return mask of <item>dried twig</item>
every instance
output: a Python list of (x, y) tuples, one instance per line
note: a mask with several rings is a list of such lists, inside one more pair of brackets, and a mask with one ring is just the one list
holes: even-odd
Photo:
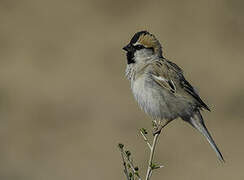
[[(147, 137), (147, 132), (145, 128), (140, 129), (140, 133), (150, 150), (150, 154), (149, 158), (147, 171), (146, 175), (145, 180), (149, 180), (151, 178), (153, 170), (158, 169), (163, 167), (165, 166), (160, 165), (156, 165), (153, 161), (154, 156), (157, 142), (158, 142), (159, 136), (161, 132), (161, 128), (165, 126), (161, 126), (161, 122), (158, 122), (154, 121), (153, 124), (154, 129), (156, 133), (153, 133), (153, 137), (154, 136), (152, 144), (149, 141)], [(142, 180), (140, 176), (139, 175), (138, 167), (135, 167), (132, 160), (130, 151), (125, 151), (123, 147), (125, 146), (123, 144), (119, 144), (119, 146), (121, 153), (124, 168), (124, 172), (126, 176), (127, 180), (135, 180), (136, 177), (138, 180)]]
[(141, 130), (140, 128), (140, 132), (144, 140), (147, 144), (150, 149), (152, 149), (152, 147), (148, 140), (146, 136), (147, 132), (146, 129), (142, 128)]
[(156, 146), (160, 133), (158, 133), (154, 135), (153, 143), (152, 146), (150, 154), (150, 157), (148, 163), (148, 167), (146, 177), (146, 178), (144, 179), (149, 180), (152, 174), (152, 172), (154, 169), (158, 169), (158, 167), (160, 168), (164, 166), (157, 166), (154, 164), (153, 163), (153, 159), (155, 151)]
[[(139, 169), (139, 168), (134, 166), (130, 151), (127, 150), (127, 151), (124, 150), (124, 146), (123, 144), (119, 144), (119, 146), (121, 153), (124, 169), (124, 173), (125, 173), (127, 179), (130, 180), (134, 180), (135, 176), (136, 177), (139, 179), (137, 180), (141, 180), (141, 178), (138, 171)], [(129, 171), (132, 170), (132, 172)]]
[(127, 180), (130, 180), (129, 175), (128, 169), (126, 163), (124, 156), (123, 149), (124, 145), (122, 144), (120, 144), (118, 145), (121, 152), (121, 155), (123, 163), (125, 176), (126, 176)]

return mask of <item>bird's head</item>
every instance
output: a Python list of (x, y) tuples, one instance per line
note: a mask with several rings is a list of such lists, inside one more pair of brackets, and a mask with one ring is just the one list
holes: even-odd
[(140, 62), (138, 61), (145, 61), (153, 57), (162, 57), (162, 50), (161, 45), (154, 35), (146, 31), (139, 31), (141, 32), (137, 32), (132, 38), (129, 44), (124, 47), (123, 50), (127, 51), (127, 62), (128, 64)]

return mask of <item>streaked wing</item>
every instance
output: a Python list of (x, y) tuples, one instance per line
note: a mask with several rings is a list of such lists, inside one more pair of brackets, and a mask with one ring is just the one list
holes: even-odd
[(206, 109), (210, 111), (209, 107), (202, 101), (199, 95), (192, 85), (184, 78), (183, 72), (181, 68), (174, 63), (168, 60), (165, 59), (163, 60), (156, 61), (151, 64), (153, 69), (151, 73), (152, 73), (153, 80), (161, 86), (168, 90), (172, 93), (182, 93), (182, 90), (192, 97), (197, 102), (198, 106)]
[(160, 61), (155, 61), (155, 62), (151, 64), (153, 69), (151, 73), (152, 73), (152, 76), (155, 82), (159, 84), (161, 86), (173, 93), (177, 92), (176, 91), (176, 87), (175, 82), (177, 81), (173, 81), (174, 79), (175, 78), (169, 76), (171, 75), (169, 70), (165, 63), (166, 62)]
[(153, 75), (152, 75), (155, 81), (160, 85), (166, 89), (172, 92), (173, 94), (174, 92), (175, 94), (176, 88), (173, 81), (171, 80), (169, 80), (161, 76)]
[(209, 111), (210, 111), (210, 109), (201, 99), (199, 95), (192, 85), (185, 79), (183, 75), (181, 77), (181, 85), (184, 89), (184, 90), (194, 97), (202, 107)]

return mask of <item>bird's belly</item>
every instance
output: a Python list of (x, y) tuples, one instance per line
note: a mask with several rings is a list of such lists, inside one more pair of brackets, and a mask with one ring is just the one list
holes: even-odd
[(156, 84), (151, 84), (155, 82), (153, 82), (149, 83), (144, 80), (146, 79), (139, 79), (132, 84), (132, 89), (134, 96), (141, 108), (142, 109), (150, 116), (154, 119), (160, 119), (172, 120), (178, 117), (179, 116), (178, 112), (174, 110), (174, 104), (177, 104), (176, 100), (168, 91), (163, 89)]

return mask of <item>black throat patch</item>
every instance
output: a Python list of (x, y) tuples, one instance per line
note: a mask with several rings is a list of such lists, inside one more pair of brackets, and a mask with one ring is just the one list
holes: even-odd
[(130, 51), (128, 52), (127, 52), (126, 56), (127, 54), (127, 64), (135, 63), (134, 56), (135, 51)]

